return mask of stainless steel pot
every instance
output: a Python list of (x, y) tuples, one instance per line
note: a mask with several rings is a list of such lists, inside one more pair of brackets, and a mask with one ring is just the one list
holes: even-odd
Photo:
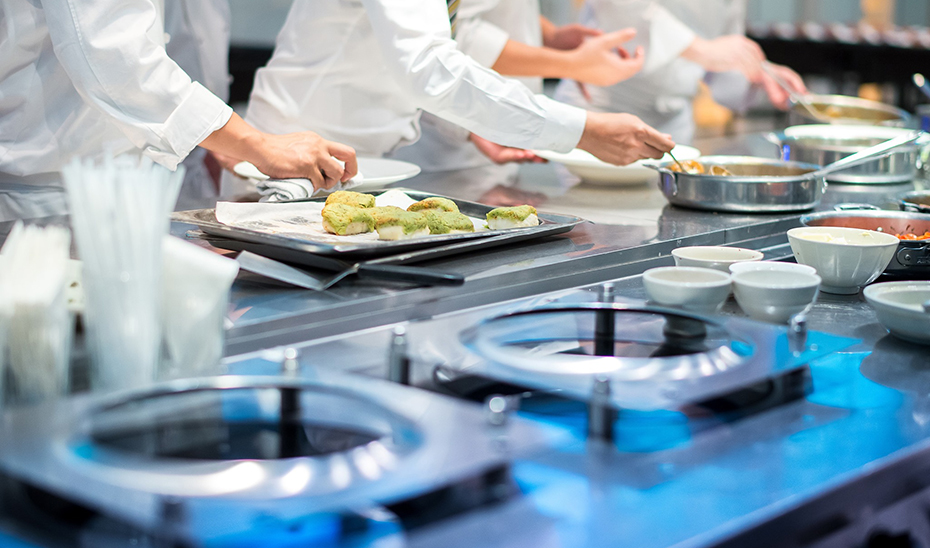
[(813, 123), (822, 123), (826, 120), (837, 124), (878, 125), (900, 127), (906, 127), (912, 118), (908, 112), (896, 107), (877, 102), (850, 96), (838, 95), (808, 95), (804, 96), (812, 106), (824, 114), (823, 119), (815, 119), (802, 105), (794, 104), (789, 111), (789, 125), (797, 125)]
[[(767, 134), (767, 138), (779, 147), (779, 155), (783, 160), (822, 165), (827, 165), (867, 148), (909, 133), (908, 129), (873, 126), (848, 126), (819, 124), (788, 127), (784, 132)], [(916, 176), (919, 147), (914, 144), (901, 147), (888, 156), (839, 172), (830, 173), (826, 178), (830, 182), (853, 184), (897, 184), (911, 181)]]
[(930, 213), (930, 191), (913, 191), (904, 195), (899, 202), (899, 206), (902, 211), (926, 214)]
[(702, 163), (723, 166), (734, 175), (730, 176), (700, 175), (675, 172), (668, 169), (673, 161), (655, 165), (660, 174), (659, 186), (666, 198), (674, 205), (713, 211), (742, 212), (769, 212), (802, 211), (813, 208), (819, 203), (826, 188), (825, 176), (811, 176), (820, 166), (812, 164), (743, 156), (706, 156), (699, 159)]
[[(868, 205), (856, 204), (851, 206), (847, 205), (836, 206), (838, 211), (816, 213), (800, 217), (803, 226), (826, 226), (845, 227), (879, 231), (891, 234), (903, 234), (907, 233), (922, 234), (930, 230), (930, 215), (920, 213), (889, 211), (879, 209)], [(895, 257), (886, 270), (889, 273), (905, 273), (909, 271), (919, 271), (925, 273), (930, 271), (930, 241), (910, 240), (902, 240), (899, 244)]]

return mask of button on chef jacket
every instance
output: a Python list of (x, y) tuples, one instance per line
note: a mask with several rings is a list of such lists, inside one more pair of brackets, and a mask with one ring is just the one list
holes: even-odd
[(360, 155), (382, 155), (419, 139), (418, 109), (425, 110), (500, 144), (524, 148), (540, 148), (567, 151), (577, 145), (583, 131), (586, 112), (532, 93), (525, 85), (488, 70), (458, 50), (451, 38), (446, 1), (438, 0), (295, 0), (278, 40), (273, 58), (266, 67), (258, 71), (246, 119), (263, 131), (279, 133), (310, 129), (329, 139), (353, 146)]
[(115, 153), (139, 150), (167, 168), (174, 169), (196, 145), (227, 122), (233, 111), (220, 99), (190, 78), (166, 55), (162, 0), (0, 0), (0, 193), (32, 184), (61, 185), (57, 172), (72, 156), (95, 156), (108, 149)]
[[(455, 41), (459, 49), (483, 66), (490, 67), (498, 60), (506, 44), (510, 40), (537, 47), (542, 46), (542, 33), (538, 0), (459, 0)], [(494, 182), (498, 183), (516, 175), (517, 164), (496, 165), (468, 140), (470, 132), (426, 112), (421, 118), (422, 137), (415, 144), (399, 149), (391, 157), (419, 165), (426, 172), (448, 171), (478, 167), (484, 168)], [(535, 93), (542, 93), (543, 79), (539, 77), (514, 77)]]

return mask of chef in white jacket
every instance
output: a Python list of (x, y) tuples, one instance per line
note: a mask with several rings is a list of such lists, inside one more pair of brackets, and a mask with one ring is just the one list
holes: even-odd
[[(324, 140), (310, 131), (286, 136), (261, 133), (236, 116), (220, 98), (189, 78), (165, 52), (164, 23), (161, 0), (0, 0), (0, 141), (0, 221), (66, 213), (66, 201), (58, 170), (73, 156), (96, 156), (108, 150), (113, 153), (139, 151), (172, 170), (198, 145), (221, 154), (228, 160), (250, 160), (270, 175), (308, 177), (321, 186), (332, 186), (350, 177), (357, 169), (352, 148)], [(334, 155), (347, 161), (346, 169), (333, 159)]]
[[(228, 0), (165, 0), (165, 12), (166, 52), (192, 80), (200, 83), (223, 101), (228, 103), (230, 78), (228, 67), (228, 59), (231, 34), (231, 12)], [(180, 210), (213, 207), (219, 194), (219, 170), (212, 172), (206, 163), (212, 160), (214, 166), (219, 167), (212, 158), (208, 161), (208, 151), (198, 146), (184, 160), (185, 176), (175, 209)]]
[(457, 49), (451, 37), (449, 6), (441, 0), (296, 0), (278, 37), (275, 52), (268, 65), (257, 72), (246, 120), (265, 131), (297, 131), (310, 127), (326, 138), (352, 145), (361, 155), (382, 156), (419, 139), (418, 117), (421, 108), (498, 144), (527, 149), (535, 148), (568, 151), (578, 145), (609, 162), (623, 164), (645, 157), (658, 157), (673, 146), (671, 140), (630, 115), (588, 113), (531, 92), (526, 86), (486, 69)]
[[(610, 85), (632, 76), (641, 68), (644, 59), (642, 48), (630, 56), (621, 45), (634, 37), (634, 31), (618, 31), (610, 35), (602, 35), (601, 31), (575, 24), (558, 27), (540, 15), (539, 0), (460, 0), (455, 40), (460, 50), (483, 66), (488, 67), (505, 76), (514, 76), (536, 94), (543, 92), (543, 77), (576, 79), (583, 82)], [(517, 165), (511, 162), (539, 160), (532, 152), (498, 146), (436, 116), (424, 112), (421, 118), (422, 137), (415, 144), (398, 149), (392, 157), (418, 164), (426, 173), (482, 167), (482, 179), (491, 184), (502, 183), (516, 175)]]
[[(752, 83), (762, 86), (774, 105), (784, 107), (788, 95), (760, 67), (766, 56), (757, 44), (744, 36), (747, 0), (587, 0), (581, 18), (584, 24), (607, 30), (633, 26), (638, 33), (634, 43), (640, 42), (647, 48), (644, 67), (636, 76), (612, 86), (600, 88), (589, 86), (590, 100), (582, 96), (574, 82), (562, 81), (555, 97), (572, 104), (606, 112), (631, 112), (657, 128), (672, 135), (677, 142), (691, 142), (695, 130), (692, 105), (700, 81), (706, 78), (716, 98), (732, 107), (742, 107)], [(802, 79), (788, 67), (771, 65), (798, 92), (806, 91)]]

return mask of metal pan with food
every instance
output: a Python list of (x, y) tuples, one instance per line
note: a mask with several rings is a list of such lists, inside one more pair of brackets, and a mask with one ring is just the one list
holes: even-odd
[[(822, 165), (828, 165), (855, 153), (897, 137), (910, 134), (910, 129), (874, 126), (815, 124), (789, 127), (782, 132), (767, 134), (766, 138), (778, 147), (780, 156), (783, 160)], [(830, 173), (827, 177), (828, 182), (851, 184), (897, 184), (911, 181), (916, 176), (919, 147), (915, 144), (901, 147), (888, 156), (839, 172)]]
[(914, 191), (904, 194), (901, 198), (898, 204), (902, 211), (913, 212), (917, 213), (930, 214), (930, 191), (922, 190), (924, 191)]
[(830, 173), (847, 169), (889, 154), (901, 147), (910, 145), (923, 137), (923, 132), (909, 132), (904, 135), (862, 150), (827, 166), (743, 156), (707, 156), (682, 164), (675, 162), (664, 162), (650, 165), (660, 172), (660, 188), (671, 204), (705, 210), (731, 212), (777, 212), (800, 211), (811, 209), (819, 203), (826, 188), (826, 176)]
[(798, 125), (810, 123), (852, 124), (861, 125), (878, 125), (900, 127), (906, 127), (911, 119), (911, 115), (902, 109), (882, 103), (850, 96), (838, 95), (805, 95), (805, 99), (808, 107), (817, 112), (815, 117), (804, 105), (797, 103), (793, 104), (789, 111), (789, 125)]
[(901, 240), (891, 264), (887, 267), (886, 272), (902, 274), (912, 272), (930, 273), (930, 216), (919, 213), (880, 210), (872, 206), (856, 204), (852, 206), (846, 205), (837, 206), (838, 211), (816, 213), (800, 217), (803, 226), (827, 226), (853, 228), (877, 231), (895, 235)]

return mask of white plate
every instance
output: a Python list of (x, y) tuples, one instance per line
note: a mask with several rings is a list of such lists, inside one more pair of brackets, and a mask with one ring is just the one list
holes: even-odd
[[(351, 188), (356, 191), (365, 191), (381, 189), (390, 184), (411, 178), (419, 174), (421, 170), (419, 166), (411, 163), (397, 160), (372, 157), (358, 157), (359, 173), (353, 180), (361, 180), (361, 184)], [(241, 177), (264, 181), (270, 177), (260, 172), (253, 164), (246, 162), (240, 162), (234, 168), (234, 172)]]
[[(587, 183), (598, 185), (613, 186), (637, 185), (658, 182), (658, 173), (646, 166), (646, 160), (641, 160), (626, 166), (616, 166), (602, 161), (586, 151), (579, 149), (575, 149), (566, 154), (549, 151), (533, 151), (539, 156), (547, 160), (563, 164), (570, 172), (579, 177)], [(677, 159), (681, 161), (698, 158), (702, 153), (696, 148), (684, 145), (678, 145), (672, 150)], [(671, 160), (670, 156), (666, 155), (661, 161)]]

